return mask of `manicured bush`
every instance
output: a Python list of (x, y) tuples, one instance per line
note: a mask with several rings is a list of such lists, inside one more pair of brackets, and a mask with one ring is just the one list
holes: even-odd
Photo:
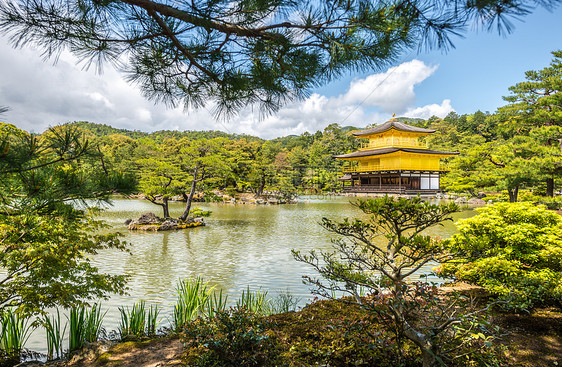
[(491, 294), (509, 302), (509, 306), (520, 309), (547, 304), (562, 304), (562, 217), (557, 213), (527, 202), (521, 203), (499, 203), (479, 209), (478, 216), (457, 222), (459, 233), (445, 242), (450, 251), (456, 254), (457, 260), (443, 265), (440, 270), (440, 275), (454, 278), (482, 286), (488, 290)]

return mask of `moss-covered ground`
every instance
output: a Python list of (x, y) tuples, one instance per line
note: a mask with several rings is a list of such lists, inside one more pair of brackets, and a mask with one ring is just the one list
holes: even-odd
[[(180, 338), (163, 338), (141, 342), (130, 342), (118, 344), (103, 353), (73, 362), (59, 363), (59, 367), (80, 366), (88, 367), (109, 366), (165, 366), (200, 365), (233, 366), (237, 363), (217, 362), (239, 352), (236, 348), (247, 351), (257, 347), (253, 364), (246, 353), (247, 366), (399, 366), (420, 366), (415, 348), (407, 344), (401, 358), (393, 348), (394, 342), (392, 334), (363, 311), (354, 306), (332, 301), (318, 301), (297, 312), (292, 312), (249, 320), (245, 330), (236, 330), (236, 325), (232, 326), (232, 334), (237, 337), (229, 341), (227, 332), (209, 328), (202, 332), (200, 327), (195, 329), (202, 336), (208, 336), (218, 349), (212, 354), (208, 354), (213, 348), (212, 343), (195, 344), (193, 333), (184, 335)], [(562, 310), (554, 308), (537, 309), (529, 314), (493, 313), (492, 323), (499, 326), (501, 337), (494, 342), (499, 347), (504, 347), (504, 354), (496, 359), (498, 366), (547, 367), (562, 366)], [(206, 358), (197, 358), (204, 353)]]

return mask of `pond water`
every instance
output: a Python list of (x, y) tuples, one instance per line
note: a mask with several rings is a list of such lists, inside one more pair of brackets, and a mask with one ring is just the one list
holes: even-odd
[[(121, 231), (129, 244), (130, 253), (115, 250), (101, 252), (92, 260), (102, 272), (130, 275), (128, 296), (115, 296), (101, 304), (108, 311), (103, 323), (106, 330), (116, 330), (119, 322), (119, 306), (132, 306), (137, 300), (144, 300), (148, 303), (159, 304), (162, 308), (162, 316), (167, 317), (172, 313), (175, 296), (175, 286), (180, 278), (200, 276), (211, 285), (229, 294), (229, 300), (233, 303), (248, 286), (253, 290), (267, 291), (272, 299), (280, 291), (287, 291), (301, 299), (301, 306), (312, 298), (309, 287), (301, 283), (302, 275), (316, 275), (308, 265), (293, 260), (291, 249), (306, 252), (313, 250), (331, 250), (330, 241), (334, 236), (321, 227), (319, 223), (323, 217), (338, 220), (348, 217), (362, 217), (362, 212), (349, 203), (354, 199), (345, 197), (300, 197), (298, 204), (276, 205), (264, 205), (208, 203), (194, 203), (197, 207), (212, 211), (211, 217), (205, 218), (206, 226), (177, 231), (157, 232), (128, 231), (124, 221), (150, 211), (161, 216), (160, 207), (143, 200), (116, 199), (100, 216), (110, 225), (112, 231)], [(36, 330), (26, 345), (30, 349), (43, 352), (45, 348), (44, 330)], [(430, 233), (445, 238), (450, 237), (457, 229), (451, 221), (431, 229)], [(183, 211), (183, 203), (171, 203), (170, 210), (171, 217), (179, 217)], [(454, 215), (455, 220), (472, 216), (475, 211), (463, 211)], [(423, 271), (429, 272), (431, 267)]]

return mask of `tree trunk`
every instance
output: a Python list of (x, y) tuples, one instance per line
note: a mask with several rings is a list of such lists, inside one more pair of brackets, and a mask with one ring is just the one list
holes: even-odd
[(163, 196), (162, 201), (163, 199), (162, 207), (163, 205), (163, 212), (164, 218), (170, 218), (169, 209), (169, 202), (168, 204), (169, 199), (167, 196)]
[(187, 196), (185, 209), (182, 215), (179, 219), (183, 221), (185, 221), (188, 217), (190, 210), (192, 201), (195, 191), (198, 180), (196, 178), (198, 169), (196, 168), (194, 172), (193, 179), (191, 185), (190, 191), (188, 196)]
[(555, 196), (554, 195), (554, 180), (552, 177), (546, 179), (546, 196), (551, 197)]
[(256, 193), (256, 197), (258, 197), (262, 196), (264, 189), (266, 180), (265, 179), (265, 172), (262, 172), (261, 176), (260, 177), (260, 183)]
[(509, 199), (510, 203), (512, 203), (517, 202), (519, 186), (516, 186), (512, 189), (508, 189)]
[(147, 199), (154, 204), (162, 207), (163, 211), (163, 214), (164, 218), (170, 218), (169, 211), (168, 198), (167, 196), (163, 196), (162, 199), (163, 202), (161, 203), (157, 202), (155, 198), (151, 196), (147, 196)]

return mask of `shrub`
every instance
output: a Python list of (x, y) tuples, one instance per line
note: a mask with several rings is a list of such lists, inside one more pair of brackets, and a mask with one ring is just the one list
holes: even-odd
[(223, 367), (254, 366), (279, 366), (276, 361), (278, 357), (277, 340), (267, 331), (268, 327), (267, 321), (244, 308), (234, 308), (225, 311), (217, 310), (213, 319), (199, 318), (185, 325), (183, 333), (183, 338), (187, 348), (185, 359), (188, 365), (195, 366), (219, 366)]
[(484, 287), (493, 295), (500, 299), (509, 300), (509, 306), (519, 309), (529, 308), (541, 304), (561, 304), (562, 296), (562, 217), (542, 206), (536, 206), (527, 202), (520, 203), (499, 203), (479, 209), (479, 215), (458, 222), (459, 233), (453, 236), (446, 244), (451, 251), (456, 253), (459, 259), (453, 262), (442, 265), (439, 275), (448, 276)]

